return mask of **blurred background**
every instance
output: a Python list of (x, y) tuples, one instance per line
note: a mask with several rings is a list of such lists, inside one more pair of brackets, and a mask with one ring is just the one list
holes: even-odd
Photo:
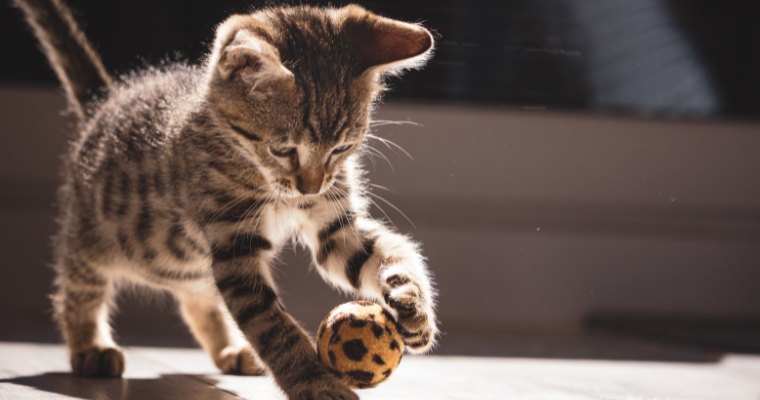
[[(760, 352), (760, 34), (760, 3), (745, 1), (667, 0), (460, 0), (414, 1), (388, 0), (355, 2), (386, 16), (422, 23), (436, 33), (438, 44), (435, 56), (426, 68), (395, 79), (375, 119), (395, 122), (375, 128), (375, 135), (394, 141), (412, 156), (378, 141), (372, 145), (383, 154), (365, 159), (372, 182), (390, 190), (376, 188), (377, 218), (385, 218), (422, 243), (439, 290), (439, 317), (444, 334), (437, 354), (714, 361), (724, 352)], [(50, 318), (50, 237), (55, 231), (55, 199), (59, 162), (72, 121), (61, 114), (66, 104), (54, 76), (17, 11), (0, 4), (0, 133), (0, 340), (59, 342)], [(110, 70), (117, 74), (173, 60), (198, 61), (208, 49), (216, 25), (230, 14), (251, 11), (250, 1), (189, 2), (176, 0), (115, 2), (68, 0)], [(121, 342), (128, 345), (194, 346), (168, 297), (142, 291), (123, 295), (115, 323)], [(312, 333), (325, 313), (347, 299), (331, 291), (310, 268), (309, 255), (301, 248), (285, 254), (277, 274), (287, 308)]]

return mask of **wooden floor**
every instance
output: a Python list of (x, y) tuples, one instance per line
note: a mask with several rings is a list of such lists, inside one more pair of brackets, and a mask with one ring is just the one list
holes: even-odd
[[(522, 400), (546, 399), (569, 400), (597, 399), (614, 400), (760, 400), (760, 356), (729, 356), (715, 363), (559, 360), (541, 359), (430, 356), (426, 357), (405, 357), (400, 367), (388, 382), (378, 388), (359, 392), (362, 399), (499, 399)], [(238, 398), (262, 400), (284, 398), (270, 378), (227, 376), (218, 373), (202, 350), (137, 347), (127, 349), (127, 370), (124, 379), (98, 379), (73, 377), (68, 371), (66, 349), (59, 345), (12, 343), (0, 343), (0, 399), (120, 399), (205, 400)]]

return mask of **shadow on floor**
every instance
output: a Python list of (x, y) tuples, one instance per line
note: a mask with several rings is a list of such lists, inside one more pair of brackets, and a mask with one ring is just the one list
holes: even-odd
[[(447, 331), (440, 337), (439, 346), (431, 353), (435, 355), (458, 356), (503, 357), (652, 361), (709, 363), (720, 360), (722, 352), (681, 344), (677, 342), (666, 342), (625, 333), (591, 329), (580, 332), (495, 333)], [(126, 321), (117, 324), (116, 337), (119, 344), (125, 346), (168, 347), (173, 348), (199, 348), (188, 329), (178, 318), (174, 317), (159, 321)], [(62, 343), (59, 333), (51, 321), (39, 318), (26, 320), (0, 319), (0, 325), (14, 328), (0, 330), (0, 342)]]
[(0, 379), (0, 384), (7, 384), (20, 385), (28, 389), (21, 388), (4, 387), (4, 393), (14, 398), (47, 398), (28, 392), (29, 388), (39, 391), (57, 394), (65, 397), (89, 400), (118, 399), (142, 399), (153, 398), (169, 400), (227, 400), (237, 398), (232, 394), (213, 386), (217, 382), (212, 379), (188, 375), (178, 375), (174, 374), (162, 375), (158, 378), (134, 379), (87, 378), (75, 376), (69, 373), (54, 372), (8, 379)]

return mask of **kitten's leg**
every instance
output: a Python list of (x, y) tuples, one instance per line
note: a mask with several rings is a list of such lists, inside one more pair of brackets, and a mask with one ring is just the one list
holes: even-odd
[(216, 283), (232, 316), (247, 339), (268, 367), (277, 383), (290, 399), (316, 400), (329, 399), (353, 400), (358, 398), (332, 371), (320, 362), (315, 346), (303, 330), (284, 310), (271, 282), (268, 264), (274, 252), (269, 241), (256, 235), (234, 233), (229, 236), (217, 238), (213, 246), (213, 270)]
[(404, 236), (394, 232), (364, 215), (360, 208), (346, 212), (336, 207), (335, 212), (321, 222), (315, 222), (316, 226), (311, 232), (302, 232), (306, 242), (312, 250), (315, 262), (319, 266), (321, 275), (346, 290), (351, 290), (360, 295), (383, 302), (397, 313), (400, 332), (409, 351), (422, 354), (434, 345), (438, 331), (435, 320), (434, 303), (434, 292), (427, 268), (416, 244)]
[(74, 374), (84, 376), (120, 377), (123, 373), (125, 366), (124, 356), (113, 340), (109, 323), (109, 304), (111, 297), (112, 285), (109, 279), (99, 273), (91, 266), (86, 263), (70, 260), (64, 260), (58, 269), (57, 292), (54, 298), (57, 319), (70, 352), (70, 361)]
[(217, 366), (224, 372), (229, 374), (262, 375), (266, 372), (258, 356), (245, 339), (235, 323), (231, 318), (218, 297), (212, 294), (200, 293), (184, 293), (179, 296), (181, 315), (195, 337), (201, 345), (209, 354)]

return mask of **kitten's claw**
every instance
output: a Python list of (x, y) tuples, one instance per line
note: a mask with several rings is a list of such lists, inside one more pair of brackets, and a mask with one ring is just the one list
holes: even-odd
[(406, 347), (412, 352), (421, 353), (428, 350), (433, 346), (437, 332), (430, 304), (431, 300), (425, 298), (420, 288), (408, 277), (398, 274), (393, 274), (385, 279), (384, 299), (387, 304), (397, 312), (399, 332), (402, 336)]
[(231, 347), (223, 349), (216, 363), (217, 365), (225, 374), (238, 375), (260, 376), (266, 374), (266, 370), (263, 366), (253, 349), (249, 347)]
[(70, 360), (73, 373), (78, 376), (99, 377), (119, 377), (123, 374), (125, 367), (125, 358), (123, 352), (117, 348), (91, 348), (86, 350), (80, 351), (72, 354)]

